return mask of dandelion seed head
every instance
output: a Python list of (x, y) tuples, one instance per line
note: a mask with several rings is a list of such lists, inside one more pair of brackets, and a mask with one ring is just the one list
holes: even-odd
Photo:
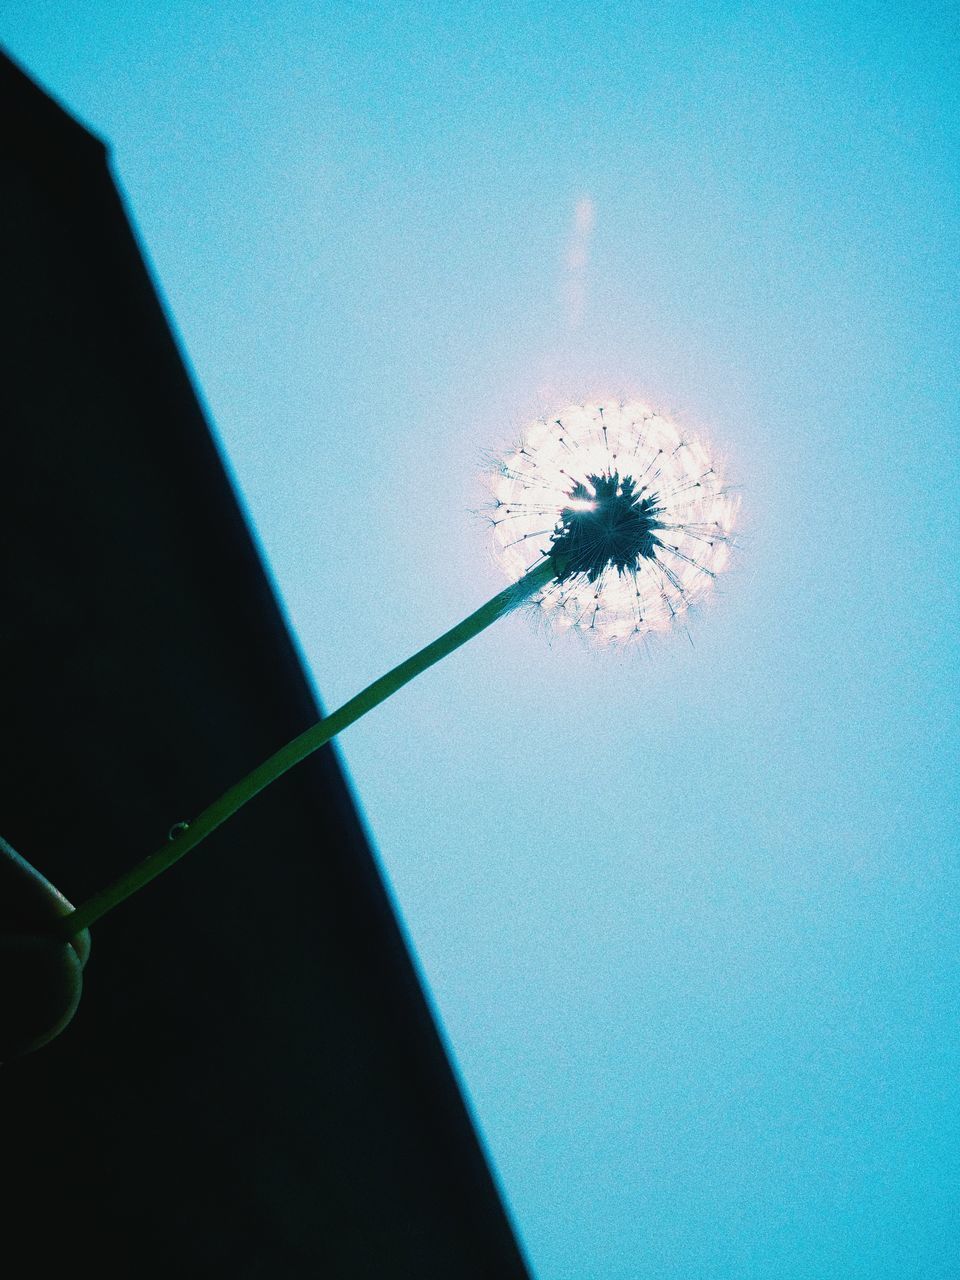
[(739, 501), (726, 488), (719, 466), (702, 442), (685, 434), (675, 423), (638, 401), (572, 405), (528, 424), (517, 446), (498, 464), (493, 483), (493, 521), (498, 558), (514, 580), (548, 557), (556, 564), (556, 578), (533, 599), (561, 629), (576, 628), (608, 641), (625, 641), (674, 627), (686, 612), (709, 596), (718, 575), (727, 565)]

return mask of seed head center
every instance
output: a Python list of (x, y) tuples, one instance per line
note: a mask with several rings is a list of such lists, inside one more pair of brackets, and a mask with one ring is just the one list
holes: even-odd
[(599, 475), (590, 475), (574, 484), (567, 496), (569, 505), (562, 508), (552, 537), (551, 555), (557, 563), (560, 581), (582, 573), (594, 584), (607, 567), (614, 567), (621, 574), (635, 570), (643, 559), (654, 559), (661, 544), (655, 531), (663, 527), (657, 518), (661, 513), (658, 496), (629, 475), (622, 477), (617, 470)]

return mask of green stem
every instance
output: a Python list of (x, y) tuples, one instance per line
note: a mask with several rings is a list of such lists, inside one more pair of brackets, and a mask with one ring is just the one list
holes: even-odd
[(548, 584), (557, 573), (557, 567), (549, 557), (530, 570), (520, 581), (505, 589), (456, 626), (381, 677), (328, 716), (292, 740), (219, 797), (176, 836), (112, 884), (99, 891), (57, 922), (56, 933), (70, 939), (142, 888), (193, 849), (262, 790), (420, 674)]

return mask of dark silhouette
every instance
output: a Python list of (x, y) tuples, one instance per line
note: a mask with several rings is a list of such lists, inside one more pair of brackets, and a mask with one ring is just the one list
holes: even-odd
[[(3, 1262), (29, 1249), (31, 1275), (59, 1274), (64, 1260), (106, 1276), (517, 1278), (527, 1275), (333, 750), (325, 748), (261, 796), (177, 867), (95, 926), (80, 1008), (60, 1036), (0, 1070), (2, 1157), (10, 1188), (4, 1194)], [(0, 834), (76, 903), (152, 850), (165, 835), (319, 714), (114, 186), (104, 147), (7, 60), (0, 70), (5, 141), (4, 383), (6, 411), (0, 444)], [(18, 889), (2, 884), (5, 931), (42, 937), (44, 913), (60, 911), (50, 887), (26, 886), (42, 899), (25, 929)], [(76, 970), (81, 951), (57, 959)]]

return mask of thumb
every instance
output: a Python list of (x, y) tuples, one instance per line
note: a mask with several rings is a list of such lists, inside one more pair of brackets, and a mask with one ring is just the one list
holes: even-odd
[(35, 1050), (56, 1037), (72, 1019), (81, 998), (83, 968), (89, 953), (89, 933), (86, 929), (67, 942), (52, 936), (47, 927), (72, 909), (68, 900), (0, 836), (0, 1062)]

